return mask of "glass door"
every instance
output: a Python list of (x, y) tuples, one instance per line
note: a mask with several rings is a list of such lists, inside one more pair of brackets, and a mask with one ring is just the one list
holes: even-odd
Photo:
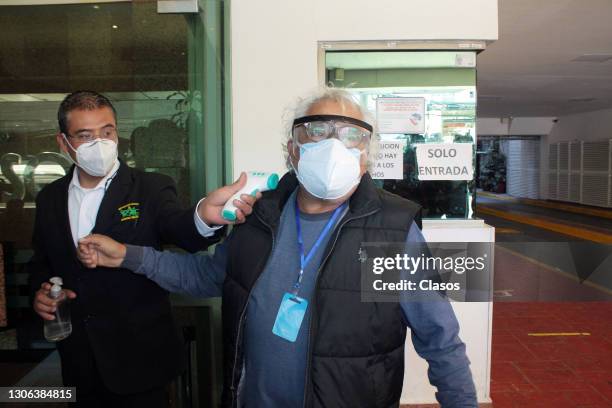
[[(329, 51), (325, 53), (325, 69), (326, 83), (336, 87), (346, 88), (357, 97), (377, 121), (377, 131), (380, 143), (377, 160), (372, 163), (370, 173), (383, 188), (419, 203), (423, 208), (423, 218), (471, 218), (475, 186), (473, 177), (476, 135), (476, 86), (475, 51), (423, 51), (403, 50), (399, 51)], [(392, 162), (395, 156), (399, 156), (396, 165)]]
[[(10, 1), (11, 6), (0, 6), (0, 24), (2, 35), (0, 46), (0, 353), (16, 363), (2, 368), (3, 385), (13, 385), (45, 358), (53, 346), (42, 339), (41, 319), (34, 315), (28, 295), (28, 277), (24, 268), (32, 254), (31, 243), (36, 196), (44, 186), (65, 175), (71, 164), (60, 154), (55, 138), (58, 131), (57, 110), (64, 95), (77, 90), (93, 90), (106, 95), (113, 101), (118, 113), (119, 157), (130, 166), (171, 176), (177, 184), (179, 197), (184, 206), (192, 205), (206, 193), (231, 179), (226, 133), (229, 116), (223, 112), (228, 103), (224, 95), (227, 87), (225, 58), (227, 54), (224, 38), (228, 20), (224, 0), (201, 0), (198, 13), (159, 14), (156, 0), (133, 1), (74, 1), (58, 5), (35, 5), (40, 1)], [(204, 399), (218, 400), (220, 382), (207, 376), (200, 384), (209, 388), (202, 395), (201, 406), (208, 406)], [(220, 377), (220, 357), (201, 349), (199, 354), (212, 360), (204, 369), (217, 371), (212, 377)], [(219, 327), (220, 305), (210, 301), (215, 326)], [(213, 334), (216, 350), (220, 350), (220, 333)], [(193, 306), (186, 300), (182, 300), (181, 306)]]

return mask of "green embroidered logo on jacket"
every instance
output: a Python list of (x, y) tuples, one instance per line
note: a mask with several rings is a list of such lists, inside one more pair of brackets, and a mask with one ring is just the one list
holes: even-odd
[(118, 208), (119, 213), (120, 211), (121, 217), (121, 221), (134, 220), (138, 219), (139, 217), (139, 203), (135, 202), (133, 202), (122, 206)]

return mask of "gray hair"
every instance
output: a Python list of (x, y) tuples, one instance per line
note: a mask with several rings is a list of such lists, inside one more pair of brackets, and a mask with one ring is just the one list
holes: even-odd
[(368, 166), (370, 167), (378, 152), (378, 138), (374, 118), (370, 113), (359, 101), (355, 95), (344, 89), (330, 87), (324, 86), (307, 96), (298, 98), (292, 109), (287, 109), (283, 116), (283, 126), (285, 134), (285, 139), (283, 143), (283, 150), (287, 168), (292, 170), (288, 149), (288, 143), (292, 138), (292, 127), (294, 119), (305, 116), (309, 109), (313, 106), (324, 101), (331, 101), (336, 103), (343, 107), (350, 106), (356, 109), (362, 116), (364, 121), (372, 125), (374, 129), (370, 143), (367, 148), (368, 158)]

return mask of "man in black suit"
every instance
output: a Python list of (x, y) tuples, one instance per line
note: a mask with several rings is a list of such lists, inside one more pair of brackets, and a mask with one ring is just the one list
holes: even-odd
[[(78, 239), (90, 233), (106, 234), (121, 242), (160, 248), (163, 243), (171, 243), (191, 252), (202, 250), (220, 239), (219, 227), (208, 227), (228, 223), (220, 217), (222, 205), (247, 182), (243, 175), (238, 182), (215, 191), (193, 208), (184, 211), (178, 204), (175, 185), (171, 178), (160, 174), (144, 172), (130, 168), (117, 159), (117, 143), (116, 112), (110, 101), (102, 95), (89, 91), (78, 91), (67, 96), (60, 105), (58, 116), (60, 131), (57, 136), (58, 147), (76, 164), (67, 175), (46, 186), (36, 198), (36, 215), (33, 239), (34, 255), (29, 265), (34, 310), (45, 320), (53, 320), (56, 304), (47, 296), (50, 288), (48, 281), (52, 276), (61, 276), (71, 302), (72, 335), (57, 344), (62, 364), (63, 379), (66, 386), (75, 386), (78, 404), (82, 406), (133, 406), (162, 407), (168, 404), (166, 389), (169, 382), (182, 372), (184, 365), (180, 340), (172, 318), (168, 292), (143, 276), (127, 273), (119, 268), (108, 268), (102, 273), (84, 268), (78, 260), (75, 251)], [(250, 212), (255, 199), (245, 195), (235, 203), (239, 209), (238, 223)]]

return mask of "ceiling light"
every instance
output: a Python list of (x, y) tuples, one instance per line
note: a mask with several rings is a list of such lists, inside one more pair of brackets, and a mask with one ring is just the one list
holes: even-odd
[(116, 25), (112, 25), (113, 30), (114, 29), (118, 29), (118, 26)]
[(608, 53), (593, 53), (591, 54), (584, 54), (578, 57), (573, 59), (572, 61), (579, 62), (598, 62), (600, 63), (605, 62), (609, 60), (612, 60), (612, 54)]

